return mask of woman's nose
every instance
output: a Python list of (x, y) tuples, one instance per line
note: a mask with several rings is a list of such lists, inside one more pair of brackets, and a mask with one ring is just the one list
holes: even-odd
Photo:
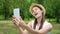
[(34, 13), (38, 12), (36, 11), (38, 10), (34, 10)]

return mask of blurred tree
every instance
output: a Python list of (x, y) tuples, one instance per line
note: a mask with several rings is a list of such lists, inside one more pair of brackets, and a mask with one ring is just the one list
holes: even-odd
[(3, 6), (4, 0), (0, 0), (0, 19), (4, 19), (4, 13)]
[(21, 17), (24, 18), (22, 19), (29, 18), (27, 19), (32, 18), (34, 17), (30, 14), (29, 9), (30, 5), (33, 3), (37, 3), (41, 4), (45, 7), (46, 11), (46, 15), (49, 19), (50, 21), (50, 18), (56, 18), (56, 22), (59, 23), (60, 21), (59, 22), (60, 16), (60, 6), (59, 8), (60, 4), (60, 0), (0, 0), (0, 15), (4, 15), (3, 16), (5, 15), (5, 19), (7, 19), (11, 17), (12, 17), (13, 13), (13, 9), (16, 8), (20, 8), (21, 13)]
[(3, 8), (5, 17), (5, 20), (8, 19), (9, 15), (9, 7), (8, 9), (9, 5), (8, 2), (9, 4), (8, 0), (4, 0), (3, 6), (4, 4)]
[(55, 2), (55, 8), (56, 6), (55, 11), (55, 15), (57, 24), (58, 23), (60, 23), (59, 19), (60, 21), (60, 1), (58, 0)]
[(1, 2), (0, 7), (0, 16), (1, 14), (5, 16), (5, 19), (10, 19), (8, 18), (12, 17), (14, 7), (15, 8), (20, 8), (21, 12), (21, 15), (24, 20), (24, 18), (28, 18), (28, 19), (32, 17), (32, 16), (29, 12), (29, 8), (32, 3), (37, 3), (39, 1), (33, 0), (0, 0), (0, 4)]
[(44, 4), (43, 3), (44, 0), (38, 0), (39, 5), (40, 4)]
[[(20, 5), (21, 3), (20, 7), (21, 11), (21, 15), (24, 20), (24, 18), (28, 18), (28, 19), (32, 17), (30, 13), (29, 12), (29, 8), (32, 3), (37, 3), (37, 1), (35, 0), (23, 0), (25, 1), (20, 0)], [(22, 15), (22, 13), (23, 13), (23, 14)]]
[(60, 16), (60, 10), (59, 12), (60, 8), (59, 5), (60, 7), (60, 0), (44, 0), (43, 6), (44, 5), (46, 9), (46, 15), (50, 18), (56, 18), (56, 22), (59, 23), (59, 18), (60, 20), (59, 14)]

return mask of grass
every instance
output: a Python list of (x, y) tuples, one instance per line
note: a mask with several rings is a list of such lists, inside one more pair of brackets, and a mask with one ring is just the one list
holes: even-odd
[[(19, 31), (18, 30), (12, 22), (8, 20), (3, 20), (5, 21), (0, 21), (0, 34), (19, 34)], [(53, 24), (52, 23), (53, 26), (53, 30), (52, 28), (51, 34), (60, 34), (60, 24), (55, 24), (57, 23)]]

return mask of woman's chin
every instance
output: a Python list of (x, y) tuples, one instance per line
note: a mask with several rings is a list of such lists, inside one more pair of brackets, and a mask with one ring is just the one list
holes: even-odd
[(37, 15), (36, 14), (35, 18), (39, 18), (41, 16)]
[(39, 18), (37, 15), (35, 18)]

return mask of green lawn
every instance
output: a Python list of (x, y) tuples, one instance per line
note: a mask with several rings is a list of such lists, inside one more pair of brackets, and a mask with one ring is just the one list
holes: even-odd
[[(0, 21), (0, 34), (19, 34), (19, 31), (18, 30), (15, 26), (11, 21), (7, 20), (6, 21), (4, 20), (5, 21)], [(60, 24), (52, 24), (53, 26), (53, 30), (52, 28), (51, 34), (60, 34)]]

